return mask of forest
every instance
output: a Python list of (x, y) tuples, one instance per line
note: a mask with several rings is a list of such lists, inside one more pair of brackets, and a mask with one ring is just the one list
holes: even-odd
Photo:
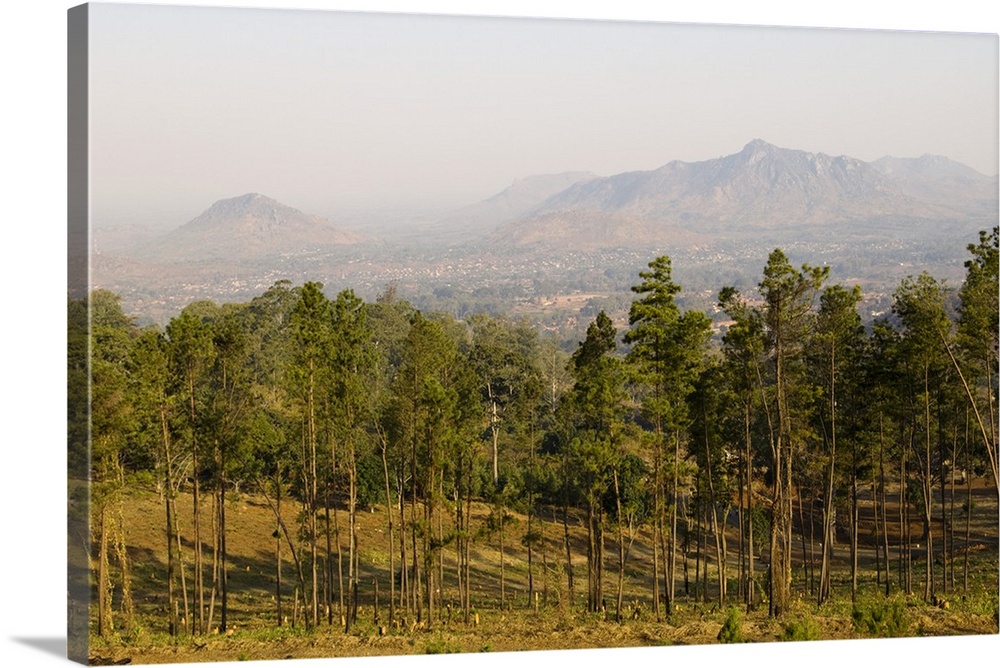
[[(417, 310), (390, 285), (371, 303), (346, 290), (330, 297), (319, 283), (280, 281), (247, 303), (192, 302), (165, 326), (139, 327), (109, 290), (68, 302), (69, 462), (72, 498), (85, 511), (91, 637), (128, 640), (145, 628), (174, 637), (232, 633), (233, 627), (294, 627), (308, 634), (324, 628), (350, 634), (373, 620), (379, 636), (454, 624), (476, 625), (486, 609), (535, 611), (546, 606), (622, 624), (631, 619), (670, 620), (691, 601), (781, 620), (804, 598), (814, 603), (901, 594), (937, 607), (969, 587), (973, 479), (988, 487), (989, 509), (997, 503), (998, 228), (969, 243), (964, 282), (954, 288), (926, 273), (902, 279), (893, 295), (891, 312), (866, 327), (858, 310), (862, 286), (830, 284), (828, 267), (793, 264), (779, 248), (769, 254), (755, 295), (720, 285), (716, 300), (728, 319), (715, 335), (705, 312), (680, 309), (669, 256), (654, 257), (638, 275), (627, 328), (620, 331), (602, 310), (570, 349), (524, 320), (485, 314), (457, 317)], [(234, 512), (249, 497), (267, 511), (270, 526), (248, 540), (271, 559), (251, 595), (231, 552)], [(140, 518), (158, 536), (155, 549), (133, 545), (135, 499), (155, 500), (157, 510)], [(991, 534), (985, 568), (996, 622), (996, 516), (985, 518)], [(495, 561), (481, 557), (486, 544), (498, 546)]]

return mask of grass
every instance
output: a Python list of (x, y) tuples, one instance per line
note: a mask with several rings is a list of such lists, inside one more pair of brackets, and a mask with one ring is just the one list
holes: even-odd
[[(614, 621), (615, 546), (608, 543), (609, 561), (604, 583), (608, 614), (585, 612), (581, 607), (586, 595), (586, 532), (583, 523), (571, 519), (570, 528), (576, 578), (574, 605), (569, 605), (564, 563), (563, 527), (546, 511), (544, 523), (533, 521), (533, 529), (543, 534), (535, 558), (534, 578), (541, 604), (536, 612), (528, 598), (526, 556), (516, 534), (526, 526), (523, 515), (505, 539), (506, 598), (501, 607), (497, 568), (500, 556), (498, 536), (482, 536), (472, 545), (473, 605), (480, 623), (464, 625), (461, 614), (427, 628), (388, 628), (387, 535), (383, 508), (358, 515), (362, 590), (358, 621), (347, 634), (337, 624), (306, 631), (300, 617), (297, 627), (275, 625), (274, 518), (262, 500), (250, 496), (230, 497), (227, 510), (230, 596), (229, 624), (233, 634), (170, 637), (167, 632), (162, 500), (154, 493), (130, 495), (125, 509), (138, 623), (108, 639), (92, 638), (92, 645), (103, 656), (130, 658), (135, 662), (273, 659), (277, 658), (471, 652), (749, 642), (998, 632), (996, 526), (992, 526), (992, 544), (970, 555), (970, 583), (967, 593), (948, 592), (949, 611), (897, 593), (886, 599), (865, 569), (856, 603), (851, 601), (846, 565), (835, 562), (833, 595), (822, 605), (816, 605), (798, 577), (793, 586), (793, 601), (782, 620), (770, 619), (760, 588), (757, 608), (748, 612), (736, 603), (735, 558), (730, 556), (731, 599), (723, 606), (699, 601), (705, 593), (699, 588), (686, 595), (679, 580), (675, 613), (657, 621), (650, 598), (650, 535), (639, 533), (626, 570), (623, 621)], [(184, 540), (187, 587), (192, 588), (191, 498), (183, 493), (178, 500), (179, 521)], [(287, 547), (283, 543), (283, 616), (291, 620), (295, 577)], [(451, 600), (456, 611), (454, 553), (445, 548), (445, 604)], [(473, 507), (473, 525), (484, 522), (490, 508), (478, 503)], [(375, 620), (373, 578), (379, 578), (379, 622)], [(294, 531), (295, 505), (288, 503), (286, 520)], [(709, 595), (713, 599), (715, 564), (710, 564)], [(543, 574), (543, 553), (549, 566)], [(397, 608), (397, 620), (407, 615)]]

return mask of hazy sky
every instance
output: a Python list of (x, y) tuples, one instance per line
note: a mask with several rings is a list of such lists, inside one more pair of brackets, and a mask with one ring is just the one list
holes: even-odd
[(306, 11), (91, 4), (90, 82), (92, 199), (95, 222), (154, 221), (181, 224), (219, 199), (254, 191), (335, 220), (338, 212), (370, 207), (457, 206), (487, 198), (518, 177), (582, 169), (603, 175), (656, 168), (672, 160), (697, 161), (734, 153), (754, 137), (785, 147), (872, 160), (885, 156), (944, 155), (990, 175), (998, 172), (997, 39), (995, 35), (718, 26), (576, 20), (508, 19)]

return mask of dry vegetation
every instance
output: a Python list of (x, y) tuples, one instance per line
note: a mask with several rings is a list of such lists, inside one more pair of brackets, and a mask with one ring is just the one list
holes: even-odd
[[(234, 496), (227, 513), (230, 587), (228, 633), (172, 638), (167, 632), (163, 511), (162, 500), (154, 490), (130, 495), (124, 507), (139, 630), (106, 641), (92, 634), (91, 662), (172, 663), (176, 662), (616, 647), (899, 636), (997, 634), (997, 512), (995, 491), (983, 479), (974, 485), (974, 512), (970, 535), (970, 581), (963, 591), (964, 523), (957, 529), (954, 579), (937, 607), (898, 592), (886, 599), (874, 588), (874, 551), (862, 546), (862, 591), (855, 605), (850, 600), (845, 548), (839, 551), (833, 598), (817, 608), (804, 584), (808, 579), (797, 575), (794, 607), (779, 619), (768, 618), (766, 606), (747, 612), (732, 605), (721, 609), (714, 601), (715, 562), (710, 563), (708, 602), (694, 583), (695, 563), (689, 562), (689, 594), (680, 583), (678, 607), (670, 618), (658, 622), (651, 612), (648, 536), (639, 533), (630, 553), (625, 578), (625, 608), (620, 622), (615, 620), (612, 600), (618, 547), (609, 538), (606, 548), (607, 613), (584, 613), (586, 536), (582, 522), (571, 528), (577, 581), (576, 606), (569, 606), (563, 569), (565, 549), (557, 513), (542, 508), (544, 546), (535, 553), (534, 573), (538, 604), (528, 600), (526, 554), (518, 539), (524, 533), (526, 517), (515, 513), (505, 540), (506, 606), (499, 601), (499, 539), (482, 531), (472, 547), (474, 621), (466, 626), (456, 602), (431, 624), (417, 624), (397, 609), (397, 624), (388, 625), (388, 543), (383, 506), (358, 515), (363, 586), (357, 624), (346, 634), (337, 623), (307, 632), (300, 617), (293, 628), (290, 600), (294, 583), (290, 558), (284, 565), (284, 625), (276, 627), (274, 588), (274, 517), (263, 498), (246, 493)], [(191, 497), (183, 494), (178, 500), (182, 535), (191, 535)], [(445, 552), (445, 588), (454, 587), (454, 556)], [(489, 507), (477, 504), (472, 527), (485, 527)], [(296, 510), (289, 502), (286, 520), (293, 521)], [(378, 619), (374, 605), (375, 579), (378, 583)], [(189, 582), (191, 544), (185, 546)], [(730, 582), (735, 582), (736, 566), (730, 562)], [(802, 567), (801, 557), (795, 561), (797, 574)]]

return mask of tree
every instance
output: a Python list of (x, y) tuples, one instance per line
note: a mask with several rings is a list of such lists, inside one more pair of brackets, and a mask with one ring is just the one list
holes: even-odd
[(107, 291), (94, 291), (88, 299), (91, 314), (90, 409), (91, 431), (91, 527), (91, 535), (98, 534), (97, 561), (97, 634), (108, 638), (115, 629), (112, 597), (114, 588), (111, 565), (118, 565), (118, 581), (121, 592), (120, 606), (124, 630), (129, 631), (134, 620), (134, 604), (132, 600), (130, 565), (124, 542), (123, 496), (127, 487), (127, 465), (130, 439), (136, 428), (135, 406), (130, 397), (130, 384), (127, 372), (132, 352), (132, 322), (121, 310), (119, 297)]
[[(472, 334), (469, 356), (472, 369), (480, 383), (479, 397), (486, 413), (491, 450), (493, 497), (497, 503), (496, 514), (499, 520), (505, 516), (507, 503), (513, 491), (513, 476), (518, 478), (520, 491), (527, 493), (527, 533), (531, 535), (533, 514), (531, 468), (533, 464), (535, 422), (542, 391), (541, 373), (535, 363), (539, 356), (537, 335), (533, 327), (525, 321), (514, 322), (484, 315), (478, 315), (468, 318)], [(535, 541), (529, 539), (524, 542), (528, 552), (529, 582), (529, 600), (534, 593), (533, 550)], [(506, 450), (502, 455), (499, 448), (502, 436)]]
[(949, 343), (943, 336), (950, 328), (945, 308), (943, 288), (929, 273), (924, 272), (915, 279), (909, 277), (903, 280), (894, 295), (893, 311), (899, 318), (903, 327), (902, 351), (906, 365), (904, 370), (911, 381), (910, 388), (922, 388), (922, 393), (911, 392), (911, 402), (916, 412), (918, 403), (922, 408), (922, 418), (924, 449), (919, 455), (922, 467), (921, 471), (923, 520), (927, 547), (925, 561), (924, 599), (929, 602), (934, 594), (933, 561), (934, 542), (932, 529), (933, 489), (931, 456), (934, 437), (931, 406), (932, 399), (938, 394), (946, 364), (945, 353)]
[[(741, 436), (743, 440), (740, 497), (740, 555), (744, 602), (748, 612), (753, 608), (755, 599), (753, 519), (755, 515), (754, 494), (754, 447), (752, 432), (755, 412), (760, 405), (770, 427), (771, 418), (766, 399), (762, 369), (765, 344), (763, 319), (759, 309), (752, 308), (734, 287), (725, 287), (719, 292), (718, 304), (733, 321), (723, 336), (724, 375), (734, 395), (739, 398), (741, 410)], [(773, 444), (773, 428), (768, 428), (769, 442)]]
[[(345, 622), (345, 632), (356, 621), (358, 593), (358, 541), (356, 520), (358, 493), (358, 470), (359, 450), (368, 433), (368, 427), (374, 419), (373, 385), (370, 370), (374, 363), (370, 342), (371, 332), (366, 323), (364, 304), (350, 289), (340, 292), (332, 306), (331, 341), (332, 366), (331, 371), (331, 393), (334, 427), (334, 438), (331, 442), (339, 441), (345, 445), (348, 471), (349, 559), (348, 575), (350, 603)], [(331, 462), (334, 454), (331, 450)]]
[[(215, 492), (216, 532), (213, 568), (214, 591), (218, 591), (221, 605), (220, 631), (225, 632), (228, 627), (228, 581), (226, 535), (226, 488), (232, 475), (236, 474), (240, 462), (244, 460), (243, 450), (249, 450), (251, 445), (248, 441), (252, 411), (256, 408), (252, 385), (248, 339), (239, 311), (227, 311), (211, 323), (212, 346), (214, 353), (208, 389), (207, 424), (206, 435), (212, 442)], [(212, 624), (213, 615), (210, 610), (208, 624)]]
[(624, 376), (621, 361), (611, 354), (615, 351), (617, 333), (610, 319), (602, 310), (589, 326), (586, 338), (571, 357), (575, 383), (566, 401), (572, 429), (568, 444), (574, 479), (578, 480), (584, 497), (588, 532), (588, 611), (597, 612), (603, 604), (603, 564), (604, 528), (602, 498), (612, 483), (611, 474), (616, 465), (617, 443), (622, 437), (622, 413)]
[[(709, 521), (715, 544), (717, 571), (717, 600), (720, 607), (724, 604), (727, 594), (727, 570), (728, 552), (725, 529), (733, 495), (731, 491), (731, 469), (726, 448), (724, 429), (727, 409), (730, 404), (729, 389), (722, 380), (723, 366), (718, 363), (710, 363), (705, 365), (695, 384), (691, 398), (692, 410), (692, 420), (689, 428), (692, 447), (698, 466), (698, 474), (704, 482), (699, 485), (702, 495), (707, 487), (707, 504), (698, 503), (707, 507), (710, 514)], [(706, 583), (707, 581), (707, 555), (705, 561)], [(707, 587), (705, 594), (707, 601)]]
[[(653, 516), (654, 526), (654, 609), (659, 617), (658, 566), (658, 546), (664, 543), (665, 527), (665, 513), (668, 497), (671, 516), (669, 544), (664, 547), (664, 578), (667, 613), (671, 613), (674, 597), (677, 507), (680, 491), (681, 439), (691, 417), (687, 401), (703, 360), (711, 331), (709, 318), (699, 311), (688, 311), (682, 314), (674, 299), (682, 287), (672, 281), (671, 261), (666, 255), (650, 261), (648, 271), (640, 272), (641, 283), (631, 288), (639, 297), (632, 302), (629, 315), (630, 330), (624, 335), (624, 343), (632, 345), (628, 358), (636, 382), (643, 388), (642, 414), (655, 433), (653, 454), (654, 502)], [(670, 496), (665, 493), (664, 469), (668, 464), (672, 473)], [(672, 457), (668, 456), (670, 442), (674, 445)]]
[(829, 267), (812, 267), (804, 264), (801, 270), (794, 269), (783, 252), (776, 248), (769, 256), (759, 288), (764, 301), (762, 314), (774, 386), (774, 441), (772, 445), (771, 468), (772, 485), (769, 578), (770, 589), (769, 614), (776, 617), (788, 609), (790, 601), (791, 568), (792, 462), (795, 405), (791, 399), (794, 389), (803, 346), (810, 330), (810, 317), (815, 297), (829, 273)]
[[(818, 599), (821, 604), (830, 596), (830, 563), (835, 535), (835, 491), (837, 456), (837, 439), (840, 431), (838, 419), (838, 399), (841, 394), (849, 399), (854, 395), (851, 388), (838, 394), (845, 370), (856, 364), (864, 338), (864, 328), (857, 310), (861, 297), (860, 287), (856, 286), (849, 290), (840, 285), (826, 287), (820, 297), (820, 307), (816, 320), (812, 344), (817, 378), (821, 380), (825, 400), (819, 408), (823, 438), (828, 450), (828, 469), (823, 507), (823, 549)], [(852, 534), (851, 543), (852, 601), (857, 591), (857, 552), (856, 529), (857, 505), (857, 474), (856, 439), (851, 439), (852, 449), (851, 476), (851, 498)]]
[(318, 539), (317, 522), (316, 518), (318, 506), (318, 407), (323, 385), (328, 379), (326, 363), (328, 358), (330, 315), (330, 303), (323, 293), (321, 283), (307, 282), (302, 287), (299, 298), (291, 314), (291, 326), (296, 347), (289, 373), (293, 393), (300, 407), (305, 446), (302, 461), (301, 477), (303, 485), (308, 536), (310, 548), (311, 577), (310, 618), (313, 627), (319, 624)]
[(204, 446), (201, 437), (202, 430), (203, 389), (212, 356), (212, 339), (208, 326), (187, 309), (168, 324), (166, 331), (169, 342), (169, 356), (171, 361), (173, 389), (185, 401), (184, 421), (182, 425), (182, 438), (187, 444), (187, 451), (191, 459), (191, 478), (193, 491), (195, 598), (195, 618), (191, 632), (204, 633), (206, 629), (203, 561), (201, 527), (201, 500), (202, 450)]
[[(433, 567), (443, 545), (443, 537), (440, 532), (434, 537), (433, 530), (443, 503), (443, 487), (449, 454), (453, 451), (463, 417), (459, 409), (459, 396), (454, 384), (461, 362), (456, 342), (447, 335), (441, 323), (431, 320), (418, 312), (413, 317), (402, 356), (402, 364), (394, 386), (394, 420), (396, 437), (406, 450), (409, 477), (410, 505), (410, 532), (413, 582), (410, 588), (409, 606), (418, 620), (423, 619), (424, 604), (427, 611), (426, 623), (432, 624), (436, 605), (434, 593), (441, 589), (440, 568), (436, 579)], [(423, 501), (423, 518), (417, 516), (418, 498)]]
[(176, 473), (180, 457), (174, 446), (174, 435), (171, 425), (177, 406), (176, 397), (168, 392), (170, 385), (170, 365), (168, 343), (163, 333), (149, 328), (136, 338), (132, 358), (132, 372), (136, 382), (135, 397), (144, 431), (159, 444), (158, 466), (162, 480), (165, 511), (167, 565), (168, 611), (171, 620), (169, 627), (171, 635), (177, 634), (179, 630), (177, 585), (179, 580), (181, 588), (185, 625), (189, 627), (189, 604), (181, 548), (181, 542), (177, 519), (176, 500), (181, 478)]
[[(983, 386), (973, 389), (964, 376), (962, 381), (979, 424), (995, 487), (999, 495), (997, 441), (997, 413), (998, 387), (997, 376), (1000, 309), (998, 302), (998, 270), (1000, 250), (1000, 228), (994, 227), (990, 233), (980, 231), (978, 244), (969, 244), (968, 249), (973, 257), (965, 262), (967, 274), (959, 293), (960, 298), (958, 330), (958, 344), (968, 362), (971, 380), (979, 380)], [(949, 349), (950, 354), (958, 372), (963, 372)], [(980, 409), (981, 403), (986, 403), (985, 410)]]

